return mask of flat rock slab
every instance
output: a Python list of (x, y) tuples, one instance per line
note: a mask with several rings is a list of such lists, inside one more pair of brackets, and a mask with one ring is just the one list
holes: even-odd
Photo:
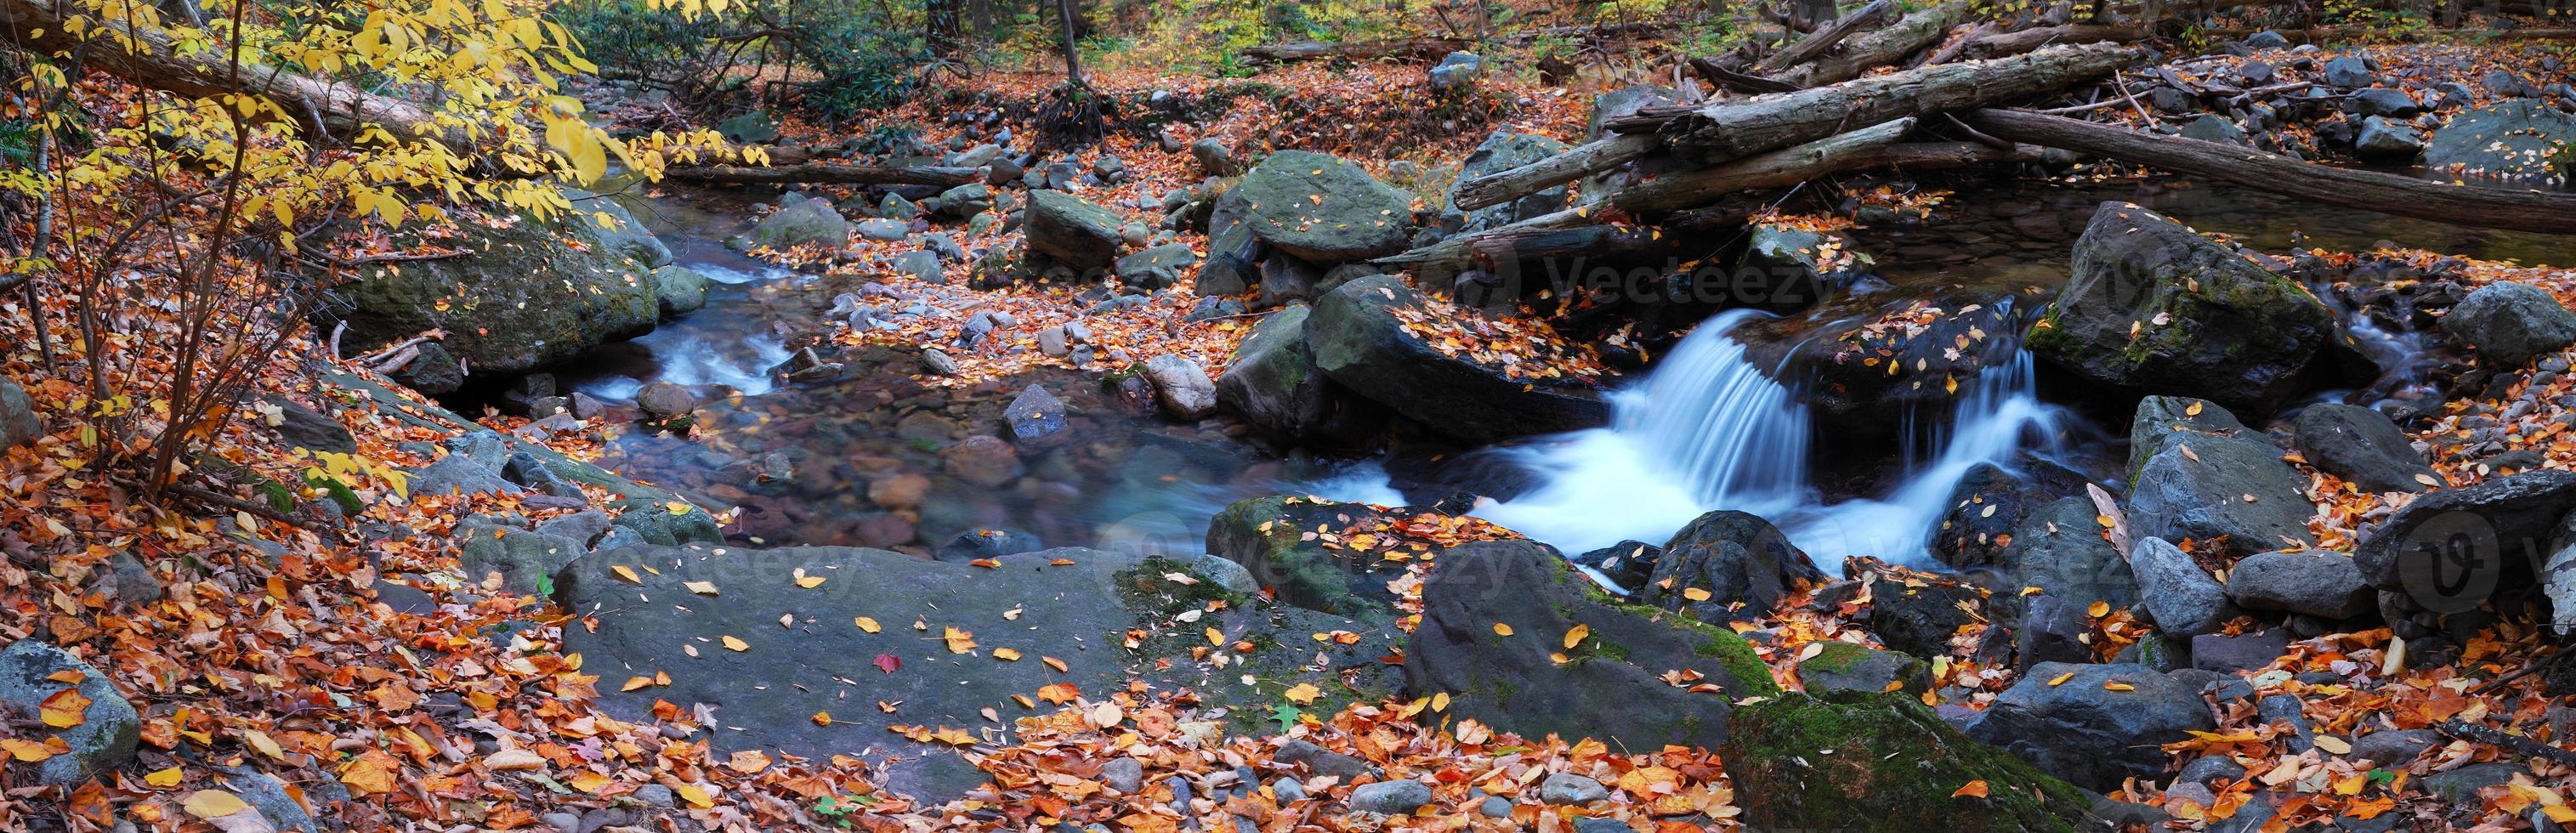
[[(1145, 661), (1122, 647), (1119, 635), (1139, 622), (1112, 584), (1143, 562), (1138, 556), (1071, 548), (1003, 557), (994, 568), (926, 561), (884, 550), (823, 546), (764, 550), (702, 545), (642, 546), (592, 553), (567, 566), (556, 578), (556, 600), (597, 627), (566, 627), (564, 651), (581, 653), (611, 713), (646, 720), (655, 700), (714, 707), (713, 741), (720, 749), (769, 748), (812, 757), (847, 754), (904, 759), (889, 768), (895, 784), (933, 793), (972, 787), (979, 774), (923, 757), (940, 749), (911, 743), (886, 729), (894, 725), (961, 728), (979, 740), (1003, 738), (1008, 730), (978, 714), (989, 706), (1008, 720), (1032, 713), (1010, 699), (1065, 681), (1096, 697), (1132, 676), (1128, 665)], [(664, 674), (672, 684), (619, 691), (629, 677)], [(970, 633), (974, 647), (956, 654), (945, 637), (949, 627)], [(871, 617), (881, 630), (870, 634), (855, 621)], [(1059, 658), (1069, 671), (1057, 673), (1041, 657)], [(691, 582), (708, 582), (715, 596), (692, 591)], [(1020, 652), (1015, 662), (995, 656), (1006, 647)], [(798, 570), (822, 583), (800, 588)], [(881, 655), (900, 664), (890, 672), (880, 668)], [(817, 713), (829, 713), (830, 725), (817, 725)], [(880, 710), (879, 701), (897, 705), (894, 714)]]

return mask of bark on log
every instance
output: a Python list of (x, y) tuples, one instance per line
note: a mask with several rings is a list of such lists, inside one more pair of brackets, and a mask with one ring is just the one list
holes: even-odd
[(1902, 61), (1906, 56), (1940, 42), (1949, 29), (1967, 20), (1970, 11), (1968, 2), (1953, 1), (1917, 11), (1888, 26), (1851, 40), (1843, 52), (1783, 71), (1776, 79), (1803, 87), (1815, 87), (1843, 82), (1859, 76), (1870, 68)]
[(2443, 184), (2402, 176), (2327, 166), (2229, 144), (2134, 132), (2127, 128), (2023, 111), (1988, 109), (1970, 114), (1968, 121), (1979, 130), (2004, 139), (2087, 153), (2188, 175), (2204, 177), (2311, 202), (2465, 226), (2563, 234), (2576, 227), (2576, 194)]
[(664, 172), (667, 179), (714, 184), (780, 184), (813, 183), (870, 185), (923, 185), (952, 187), (982, 180), (985, 176), (981, 169), (956, 167), (885, 167), (816, 162), (781, 166), (702, 165), (672, 166)]
[(1725, 161), (1813, 140), (1856, 127), (1872, 125), (1905, 116), (1978, 107), (1993, 102), (2018, 99), (2100, 77), (2141, 58), (2141, 50), (2110, 44), (2050, 47), (2024, 55), (1991, 60), (1935, 65), (1791, 93), (1714, 103), (1690, 110), (1649, 110), (1609, 122), (1610, 129), (1632, 133), (1652, 128), (1675, 151), (1701, 154), (1713, 161)]
[(1892, 146), (1915, 125), (1915, 118), (1909, 117), (1709, 168), (1675, 174), (1627, 188), (1612, 195), (1609, 203), (1633, 215), (1657, 214), (1707, 204), (1729, 193), (1793, 185), (1843, 169), (1873, 153)]
[(1657, 137), (1643, 132), (1605, 137), (1531, 164), (1472, 180), (1458, 187), (1454, 205), (1462, 210), (1472, 210), (1501, 203), (1594, 173), (1611, 169), (1644, 156), (1661, 146)]
[(1800, 65), (1819, 56), (1846, 38), (1868, 27), (1877, 25), (1893, 14), (1895, 9), (1893, 0), (1876, 0), (1868, 5), (1823, 27), (1756, 63), (1751, 71), (1758, 74), (1769, 74)]
[(1369, 59), (1392, 57), (1411, 57), (1436, 56), (1465, 49), (1470, 45), (1468, 41), (1456, 39), (1422, 37), (1395, 40), (1358, 42), (1296, 42), (1255, 46), (1242, 50), (1243, 57), (1258, 62), (1285, 63), (1336, 58)]
[(2142, 27), (2084, 24), (2070, 24), (1990, 34), (1972, 39), (1964, 48), (1964, 54), (1971, 58), (1993, 58), (2024, 54), (2050, 45), (2104, 42), (2130, 43), (2145, 39), (2148, 31)]
[[(399, 137), (427, 137), (461, 153), (473, 150), (466, 138), (436, 129), (431, 113), (412, 103), (293, 72), (257, 65), (241, 66), (237, 77), (218, 49), (187, 55), (176, 54), (169, 33), (159, 28), (134, 29), (117, 25), (132, 36), (131, 50), (112, 40), (101, 40), (90, 48), (84, 63), (138, 85), (188, 97), (215, 97), (243, 91), (276, 100), (284, 112), (306, 118), (315, 113), (330, 137), (310, 137), (315, 142), (347, 142), (365, 125), (375, 125)], [(0, 27), (18, 48), (46, 54), (68, 53), (88, 39), (66, 33), (63, 9), (48, 0), (0, 0)], [(94, 27), (113, 25), (91, 21)]]

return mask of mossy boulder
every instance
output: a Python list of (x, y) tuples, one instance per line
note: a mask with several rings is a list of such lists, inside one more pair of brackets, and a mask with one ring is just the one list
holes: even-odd
[(1122, 244), (1121, 231), (1122, 220), (1115, 212), (1060, 191), (1039, 190), (1031, 192), (1025, 222), (1028, 246), (1084, 273), (1087, 280), (1105, 276), (1117, 257)]
[(2455, 169), (2470, 175), (2525, 179), (2544, 179), (2566, 176), (2570, 170), (2565, 148), (2576, 143), (2576, 117), (2557, 110), (2538, 98), (2519, 98), (2461, 112), (2432, 134), (2425, 149), (2424, 165), (2437, 169)]
[(1673, 536), (1655, 560), (1652, 579), (1639, 589), (1637, 599), (1644, 604), (1677, 611), (1700, 621), (1714, 623), (1755, 619), (1766, 613), (1801, 584), (1822, 584), (1827, 576), (1778, 529), (1759, 516), (1735, 510), (1718, 510), (1700, 516)]
[(2126, 507), (2131, 536), (2173, 540), (2220, 541), (2232, 554), (2245, 555), (2315, 542), (2306, 524), (2316, 507), (2304, 494), (2308, 479), (2282, 459), (2282, 450), (2265, 434), (2246, 428), (2224, 409), (2209, 401), (2157, 396), (2143, 399), (2133, 419), (2131, 489)]
[(369, 349), (433, 329), (446, 330), (443, 347), (476, 373), (519, 374), (568, 360), (602, 344), (651, 331), (660, 317), (661, 301), (648, 268), (610, 245), (598, 223), (587, 213), (566, 215), (554, 224), (528, 218), (477, 224), (461, 256), (371, 267), (335, 290), (321, 314), (324, 332), (340, 322), (349, 325), (342, 338), (352, 352)]
[[(1306, 261), (1325, 266), (1393, 254), (1405, 248), (1412, 232), (1411, 195), (1377, 180), (1355, 163), (1325, 154), (1294, 150), (1272, 153), (1217, 199), (1214, 210), (1217, 225), (1230, 226), (1239, 222), (1254, 238)], [(1211, 228), (1211, 239), (1227, 228)]]
[(1331, 381), (1317, 364), (1304, 336), (1309, 307), (1291, 306), (1264, 317), (1238, 346), (1234, 358), (1216, 384), (1219, 403), (1261, 431), (1308, 447), (1359, 448), (1370, 444), (1385, 426), (1385, 409)]
[(2136, 393), (2198, 396), (2241, 410), (2267, 414), (2310, 383), (2313, 373), (2326, 367), (2325, 351), (2343, 346), (2331, 312), (2300, 285), (2158, 213), (2130, 203), (2112, 202), (2101, 205), (2073, 250), (2070, 279), (2025, 342), (2039, 356), (2093, 383)]
[(1825, 642), (1816, 655), (1797, 663), (1798, 675), (1808, 693), (1821, 695), (1829, 692), (1876, 693), (1895, 691), (1919, 694), (1930, 689), (1930, 665), (1922, 659), (1899, 652), (1881, 650), (1844, 642)]
[(671, 264), (656, 269), (651, 273), (661, 316), (666, 319), (680, 317), (704, 308), (710, 280), (705, 274), (686, 266)]
[(1598, 426), (1609, 421), (1610, 407), (1597, 391), (1581, 385), (1514, 377), (1465, 356), (1449, 356), (1406, 328), (1406, 319), (1431, 315), (1422, 296), (1397, 275), (1375, 275), (1354, 279), (1320, 298), (1304, 325), (1305, 339), (1317, 364), (1333, 381), (1437, 432), (1465, 442), (1477, 443)]
[(1297, 496), (1272, 496), (1235, 502), (1212, 518), (1206, 541), (1208, 553), (1242, 564), (1262, 587), (1271, 589), (1280, 603), (1365, 621), (1392, 619), (1394, 594), (1384, 585), (1402, 569), (1403, 563), (1386, 561), (1376, 552), (1361, 553), (1339, 548), (1340, 536), (1354, 525), (1381, 519), (1386, 515), (1370, 505), (1332, 502)]
[[(1651, 750), (1666, 744), (1713, 746), (1726, 739), (1731, 705), (1741, 698), (1777, 695), (1780, 690), (1752, 646), (1730, 629), (1705, 625), (1666, 610), (1618, 603), (1545, 545), (1526, 541), (1478, 542), (1438, 553), (1423, 586), (1423, 615), (1406, 650), (1405, 676), (1414, 693), (1450, 693), (1450, 716), (1471, 717), (1527, 737), (1598, 738), (1620, 749)], [(1578, 625), (1585, 630), (1569, 647), (1565, 639)], [(1677, 686), (1666, 678), (1675, 673), (1693, 682)]]
[[(1720, 754), (1750, 825), (1773, 830), (2068, 831), (2089, 825), (2091, 801), (2083, 792), (1998, 749), (1967, 738), (1916, 701), (1900, 695), (1843, 694), (1824, 697), (1790, 694), (1735, 709)], [(1984, 796), (1957, 794), (1974, 781), (1987, 784)]]
[[(141, 723), (136, 709), (100, 671), (55, 645), (25, 638), (0, 651), (0, 710), (22, 711), (27, 726), (42, 727), (35, 719), (46, 700), (73, 688), (89, 703), (81, 710), (81, 723), (59, 729), (43, 728), (38, 732), (62, 740), (68, 749), (34, 764), (14, 763), (33, 771), (33, 781), (52, 786), (73, 786), (122, 766), (136, 755)], [(72, 683), (56, 678), (65, 671), (77, 677)], [(26, 739), (42, 742), (41, 738), (30, 735)]]

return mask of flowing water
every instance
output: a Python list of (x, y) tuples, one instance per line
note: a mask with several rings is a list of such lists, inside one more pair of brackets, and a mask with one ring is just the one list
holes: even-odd
[[(1288, 492), (1393, 505), (1446, 494), (1416, 471), (1391, 479), (1380, 463), (1277, 456), (1222, 421), (1176, 426), (1113, 401), (1090, 374), (1048, 369), (968, 389), (928, 388), (911, 381), (909, 351), (860, 351), (850, 382), (779, 387), (768, 369), (787, 357), (773, 321), (813, 315), (821, 278), (745, 259), (713, 242), (739, 229), (738, 206), (698, 215), (679, 205), (637, 205), (684, 263), (712, 277), (708, 307), (633, 342), (604, 349), (563, 378), (581, 391), (618, 402), (649, 382), (723, 386), (738, 393), (705, 406), (696, 438), (630, 428), (609, 441), (601, 462), (717, 505), (744, 508), (732, 532), (766, 543), (867, 545), (928, 552), (971, 530), (1004, 529), (1049, 546), (1115, 546), (1181, 554), (1200, 552), (1208, 518), (1232, 500)], [(1752, 323), (1796, 333), (1824, 326), (1825, 318), (1757, 322), (1755, 312), (1725, 312), (1696, 328), (1649, 372), (1613, 394), (1616, 422), (1608, 427), (1449, 456), (1474, 492), (1497, 496), (1478, 513), (1573, 554), (1631, 539), (1658, 543), (1708, 509), (1737, 508), (1769, 518), (1822, 563), (1858, 553), (1922, 564), (1925, 540), (1958, 480), (1973, 467), (2079, 451), (2116, 453), (2117, 441), (2036, 395), (2031, 359), (2015, 351), (1969, 380), (1945, 411), (1902, 414), (1904, 445), (1855, 483), (1828, 460), (1850, 449), (1823, 443), (1799, 392), (1774, 380), (1737, 339)], [(2069, 251), (2094, 206), (2106, 200), (2134, 201), (2273, 252), (2301, 244), (2365, 250), (2380, 239), (2492, 259), (2564, 260), (2569, 238), (2495, 233), (2281, 203), (2262, 194), (2160, 181), (1982, 187), (1973, 199), (1954, 197), (1931, 223), (1851, 230), (1854, 249), (1874, 254), (1892, 290), (1862, 301), (1889, 307), (1939, 292), (2044, 292), (2063, 282)], [(1021, 444), (1003, 459), (959, 459), (958, 440), (1001, 432), (1000, 409), (1027, 385), (1043, 386), (1070, 406), (1067, 440)], [(2425, 335), (2363, 327), (2355, 333), (2382, 363), (2420, 364)]]

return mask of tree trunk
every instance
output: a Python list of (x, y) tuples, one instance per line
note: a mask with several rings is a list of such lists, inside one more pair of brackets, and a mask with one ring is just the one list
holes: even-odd
[(1076, 0), (1057, 0), (1056, 4), (1061, 25), (1062, 41), (1068, 85), (1078, 90), (1087, 86), (1080, 68), (1077, 45)]
[(2465, 226), (2564, 234), (2576, 227), (2576, 194), (2443, 184), (2402, 176), (2321, 165), (2234, 145), (2134, 132), (2126, 128), (2022, 111), (1990, 109), (1969, 114), (1968, 122), (1982, 132), (2005, 139), (2093, 154), (2182, 174), (2205, 177), (2312, 202)]
[(2148, 33), (2144, 27), (2088, 24), (2068, 24), (2059, 26), (2034, 28), (2011, 32), (1999, 32), (1979, 36), (1965, 45), (1963, 52), (1969, 58), (1995, 58), (2027, 53), (2050, 45), (2101, 42), (2130, 43), (2145, 39)]
[(1799, 65), (1822, 54), (1849, 36), (1869, 26), (1876, 25), (1894, 13), (1894, 0), (1875, 0), (1868, 5), (1821, 28), (1762, 60), (1753, 67), (1753, 72), (1767, 74)]
[(1655, 214), (1708, 204), (1721, 196), (1737, 192), (1792, 185), (1837, 171), (1893, 145), (1915, 125), (1915, 118), (1908, 117), (1714, 167), (1670, 175), (1618, 191), (1608, 202), (1633, 215)]
[(1438, 56), (1464, 49), (1470, 45), (1467, 41), (1443, 38), (1422, 37), (1394, 40), (1358, 42), (1296, 42), (1256, 46), (1242, 50), (1243, 57), (1257, 62), (1286, 63), (1335, 58), (1362, 60), (1385, 58), (1412, 58)]
[(933, 57), (946, 58), (956, 55), (961, 42), (962, 16), (958, 5), (964, 0), (925, 0), (925, 43)]
[(1780, 74), (1777, 79), (1803, 87), (1812, 87), (1839, 83), (1857, 77), (1870, 68), (1902, 61), (1905, 57), (1939, 42), (1950, 28), (1969, 19), (1969, 3), (1953, 1), (1917, 11), (1886, 27), (1852, 39), (1841, 53), (1820, 58), (1806, 64), (1790, 68)]
[[(166, 30), (152, 28), (134, 31), (130, 50), (111, 40), (91, 49), (85, 63), (88, 67), (103, 70), (137, 85), (191, 97), (216, 97), (243, 91), (276, 100), (285, 112), (319, 120), (317, 127), (330, 135), (310, 137), (317, 145), (349, 141), (363, 125), (375, 125), (401, 138), (427, 137), (462, 153), (472, 149), (467, 138), (438, 131), (429, 112), (412, 103), (304, 75), (256, 65), (242, 66), (238, 81), (219, 50), (177, 55)], [(85, 40), (66, 33), (57, 5), (46, 0), (0, 0), (0, 27), (17, 47), (45, 54), (67, 53)]]

